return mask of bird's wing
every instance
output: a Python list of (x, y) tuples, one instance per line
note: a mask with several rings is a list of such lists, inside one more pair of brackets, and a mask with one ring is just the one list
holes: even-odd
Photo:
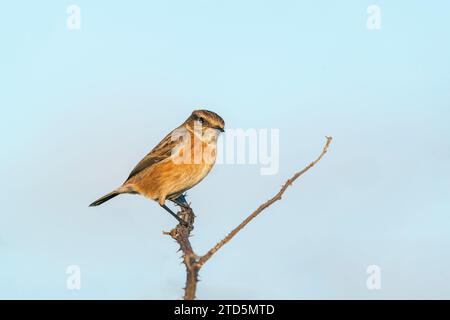
[(172, 155), (172, 150), (178, 146), (182, 140), (182, 136), (177, 139), (174, 139), (173, 132), (171, 132), (137, 164), (135, 168), (131, 172), (129, 176), (126, 181), (127, 181), (132, 177), (155, 164), (160, 162), (168, 158)]

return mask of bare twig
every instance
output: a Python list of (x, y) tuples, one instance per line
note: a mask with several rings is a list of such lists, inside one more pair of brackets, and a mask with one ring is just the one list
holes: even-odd
[(195, 299), (195, 296), (198, 279), (198, 269), (197, 262), (198, 258), (193, 250), (189, 240), (190, 234), (193, 229), (194, 219), (195, 221), (195, 215), (192, 209), (187, 205), (182, 205), (179, 215), (187, 224), (179, 224), (169, 232), (164, 232), (164, 234), (169, 235), (178, 243), (183, 254), (183, 262), (186, 268), (186, 281), (184, 299), (187, 300), (191, 300)]
[(277, 194), (259, 207), (251, 214), (240, 224), (233, 230), (223, 239), (219, 242), (211, 249), (204, 255), (199, 259), (199, 263), (200, 267), (204, 265), (217, 251), (227, 243), (240, 231), (251, 221), (264, 210), (271, 206), (274, 203), (282, 199), (282, 196), (290, 185), (322, 159), (322, 158), (327, 152), (332, 140), (332, 137), (326, 137), (327, 141), (320, 155), (312, 162), (306, 167), (302, 170), (296, 173), (289, 179), (285, 183)]
[(278, 193), (273, 197), (261, 205), (223, 239), (219, 242), (204, 255), (200, 258), (195, 254), (190, 243), (189, 239), (193, 226), (195, 216), (190, 206), (186, 205), (181, 207), (180, 216), (188, 225), (179, 224), (169, 232), (164, 233), (170, 236), (180, 245), (180, 249), (183, 253), (183, 259), (187, 273), (184, 300), (190, 300), (195, 299), (195, 295), (198, 281), (198, 272), (209, 259), (221, 248), (227, 243), (252, 220), (263, 211), (279, 200), (281, 200), (283, 195), (289, 186), (293, 184), (296, 180), (319, 162), (327, 152), (332, 141), (332, 137), (326, 137), (327, 141), (320, 155), (304, 169), (294, 174), (291, 178), (286, 181)]

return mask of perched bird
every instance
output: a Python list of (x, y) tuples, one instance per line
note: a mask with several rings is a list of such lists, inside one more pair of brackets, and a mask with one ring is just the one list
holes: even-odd
[(224, 131), (225, 121), (214, 112), (206, 110), (195, 110), (184, 123), (170, 133), (136, 165), (122, 186), (93, 202), (90, 206), (97, 206), (121, 194), (139, 194), (156, 201), (182, 224), (183, 222), (171, 209), (166, 206), (166, 200), (170, 200), (176, 204), (182, 205), (187, 203), (183, 193), (196, 185), (206, 177), (215, 164), (217, 141), (219, 134)]

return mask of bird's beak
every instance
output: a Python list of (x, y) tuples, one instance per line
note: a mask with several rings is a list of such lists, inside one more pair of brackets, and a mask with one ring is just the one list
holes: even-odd
[(224, 133), (225, 131), (225, 129), (223, 128), (219, 128), (221, 127), (217, 128), (220, 132)]

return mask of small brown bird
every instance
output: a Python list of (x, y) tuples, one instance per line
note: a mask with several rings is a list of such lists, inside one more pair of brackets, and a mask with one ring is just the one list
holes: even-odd
[(203, 180), (215, 164), (217, 141), (219, 134), (224, 131), (225, 121), (214, 112), (206, 110), (195, 110), (184, 123), (170, 133), (149, 153), (138, 163), (122, 186), (93, 202), (90, 206), (97, 206), (121, 194), (139, 194), (156, 201), (181, 223), (182, 221), (171, 209), (166, 206), (166, 200), (170, 200), (179, 206), (187, 203), (183, 194)]

